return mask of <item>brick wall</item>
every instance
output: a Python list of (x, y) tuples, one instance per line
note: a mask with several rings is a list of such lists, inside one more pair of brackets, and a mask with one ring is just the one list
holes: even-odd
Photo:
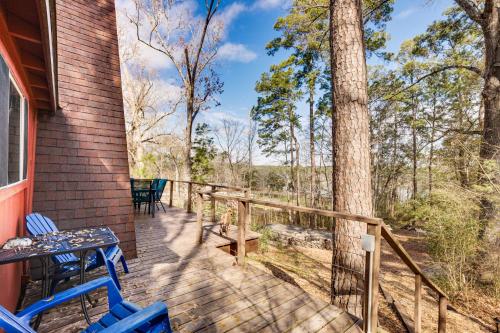
[(56, 0), (59, 96), (61, 109), (54, 114), (39, 113), (36, 151), (34, 201), (33, 209), (53, 218), (61, 229), (105, 225), (110, 226), (120, 239), (121, 247), (128, 257), (136, 257), (135, 234), (130, 189), (125, 128), (121, 86), (114, 0), (89, 1), (85, 0)]

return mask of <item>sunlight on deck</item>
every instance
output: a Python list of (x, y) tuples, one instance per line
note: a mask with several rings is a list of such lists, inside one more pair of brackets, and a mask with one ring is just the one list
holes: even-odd
[[(164, 301), (168, 306), (172, 325), (175, 331), (182, 332), (345, 332), (361, 332), (359, 328), (348, 314), (331, 305), (319, 300), (315, 300), (301, 289), (251, 266), (244, 268), (236, 265), (235, 258), (217, 247), (227, 245), (230, 240), (219, 236), (209, 224), (205, 230), (203, 246), (196, 245), (196, 216), (175, 208), (169, 208), (166, 213), (159, 213), (154, 219), (141, 214), (136, 214), (136, 231), (138, 258), (129, 261), (130, 274), (120, 274), (124, 298), (143, 306), (158, 300)], [(47, 313), (44, 317), (39, 332), (74, 332), (86, 327), (79, 302), (74, 301)], [(97, 302), (96, 306), (89, 309), (89, 313), (94, 320), (107, 310), (105, 290), (91, 295)], [(28, 288), (24, 302), (27, 306), (39, 297), (38, 283), (32, 283)], [(89, 279), (105, 272), (101, 269), (98, 273), (90, 275)], [(256, 236), (249, 233), (248, 239)]]

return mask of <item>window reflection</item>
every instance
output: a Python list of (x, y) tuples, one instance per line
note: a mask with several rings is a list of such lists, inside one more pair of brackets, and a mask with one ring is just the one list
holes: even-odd
[(17, 182), (21, 179), (20, 174), (20, 156), (21, 144), (20, 140), (21, 132), (21, 96), (12, 81), (10, 85), (9, 108), (9, 136), (8, 159), (8, 182), (9, 184)]

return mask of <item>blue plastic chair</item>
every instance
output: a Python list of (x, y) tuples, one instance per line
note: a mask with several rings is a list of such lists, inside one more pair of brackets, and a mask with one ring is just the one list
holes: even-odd
[(159, 202), (164, 211), (166, 214), (166, 210), (162, 202), (161, 201), (162, 195), (166, 186), (167, 180), (168, 179), (155, 179), (154, 182), (156, 183), (154, 183), (156, 191), (155, 190), (154, 201), (156, 207)]
[(0, 328), (4, 329), (7, 333), (36, 333), (29, 325), (30, 321), (36, 316), (42, 312), (53, 308), (63, 303), (100, 288), (107, 287), (109, 312), (103, 316), (100, 320), (92, 324), (81, 332), (86, 333), (94, 332), (109, 333), (144, 332), (149, 333), (172, 332), (169, 319), (167, 305), (161, 302), (157, 302), (150, 306), (143, 309), (136, 305), (124, 300), (112, 279), (108, 277), (102, 277), (56, 294), (48, 298), (43, 299), (33, 304), (15, 315), (4, 308), (0, 305)]
[[(120, 290), (121, 288), (116, 271), (116, 264), (121, 261), (125, 274), (129, 272), (125, 259), (121, 250), (118, 246), (113, 246), (104, 250), (98, 249), (95, 254), (90, 255), (86, 260), (86, 271), (92, 270), (104, 265), (106, 266), (110, 275)], [(52, 260), (57, 266), (56, 272), (52, 277), (50, 292), (52, 295), (58, 283), (63, 280), (67, 280), (73, 276), (79, 275), (80, 271), (80, 267), (79, 258), (71, 253), (66, 254), (52, 256)], [(38, 213), (33, 213), (26, 216), (26, 226), (28, 231), (31, 235), (35, 236), (51, 232), (56, 232), (59, 230), (51, 219)]]

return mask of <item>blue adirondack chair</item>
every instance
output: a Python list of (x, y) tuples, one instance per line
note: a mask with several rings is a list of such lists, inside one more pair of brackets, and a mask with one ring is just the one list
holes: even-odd
[[(121, 261), (125, 274), (129, 272), (125, 259), (121, 250), (118, 246), (113, 246), (104, 250), (100, 249), (95, 253), (89, 256), (86, 261), (86, 271), (92, 270), (104, 265), (106, 266), (110, 275), (120, 290), (121, 288), (116, 271), (116, 264)], [(56, 271), (52, 278), (50, 292), (52, 295), (59, 281), (66, 280), (73, 276), (79, 275), (80, 269), (79, 258), (71, 253), (66, 254), (52, 256), (52, 260), (56, 265)], [(26, 216), (26, 226), (29, 233), (34, 236), (57, 231), (59, 230), (51, 219), (38, 213), (33, 213)]]
[(93, 332), (110, 333), (142, 332), (149, 333), (172, 332), (170, 325), (167, 306), (161, 302), (157, 302), (150, 306), (143, 309), (132, 303), (125, 301), (112, 280), (108, 277), (102, 277), (89, 282), (64, 291), (56, 294), (48, 298), (43, 299), (33, 304), (15, 315), (4, 308), (0, 305), (0, 328), (4, 329), (7, 333), (36, 333), (29, 325), (30, 321), (41, 312), (48, 310), (77, 297), (103, 287), (107, 287), (109, 312), (103, 316), (100, 320), (87, 327), (82, 333), (89, 333)]

